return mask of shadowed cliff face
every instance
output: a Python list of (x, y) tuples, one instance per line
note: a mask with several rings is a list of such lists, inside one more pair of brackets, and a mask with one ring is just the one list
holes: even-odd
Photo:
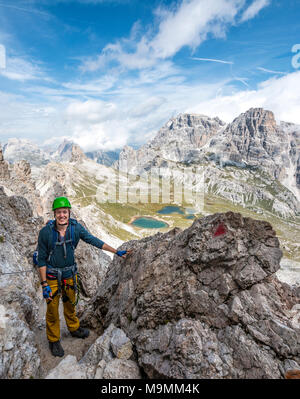
[(300, 331), (293, 307), (300, 301), (299, 295), (288, 286), (279, 282), (274, 274), (279, 268), (282, 254), (276, 234), (269, 223), (243, 217), (240, 213), (219, 213), (195, 220), (191, 227), (183, 231), (177, 228), (165, 234), (159, 233), (141, 240), (124, 243), (120, 249), (132, 248), (134, 252), (125, 260), (115, 257), (89, 309), (81, 320), (88, 325), (108, 327), (111, 322), (124, 330), (136, 347), (139, 363), (149, 377), (186, 378), (280, 378), (288, 367), (286, 359), (293, 359), (295, 369), (300, 363)]
[[(33, 268), (32, 261), (32, 255), (36, 247), (39, 230), (45, 225), (42, 218), (33, 217), (33, 211), (27, 199), (18, 195), (7, 196), (0, 184), (0, 320), (0, 378), (38, 378), (47, 371), (49, 365), (48, 358), (52, 356), (49, 350), (45, 332), (45, 320), (46, 304), (43, 298), (37, 269)], [(82, 284), (81, 299), (78, 305), (78, 311), (83, 313), (87, 299), (95, 294), (110, 262), (110, 258), (103, 252), (83, 242), (78, 245), (76, 255)], [(76, 349), (72, 348), (72, 354), (78, 354), (83, 345), (77, 343)], [(63, 346), (65, 343), (64, 334), (62, 336)], [(17, 163), (22, 171), (22, 163)], [(67, 340), (65, 348), (69, 348)]]

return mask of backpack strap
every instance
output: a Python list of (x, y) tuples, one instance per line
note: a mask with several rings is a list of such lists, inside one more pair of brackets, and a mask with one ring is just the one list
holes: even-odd
[(48, 224), (52, 230), (52, 248), (47, 259), (48, 264), (56, 246), (57, 245), (63, 245), (64, 252), (64, 256), (66, 259), (66, 243), (70, 242), (73, 252), (75, 249), (75, 225), (78, 222), (74, 219), (70, 219), (69, 240), (66, 240), (66, 236), (64, 240), (64, 241), (61, 242), (57, 239), (59, 238), (58, 233), (55, 229), (54, 226), (55, 220), (50, 220), (47, 222), (47, 226)]
[(71, 241), (72, 249), (75, 250), (75, 234), (74, 232), (75, 228), (73, 223), (71, 223), (70, 228)]
[(79, 224), (78, 223), (76, 219), (70, 218), (70, 234), (71, 242), (73, 249), (74, 251), (75, 249), (75, 225)]
[(54, 220), (51, 220), (47, 222), (47, 226), (48, 224), (52, 231), (52, 247), (48, 256), (47, 261), (49, 264), (51, 257), (56, 245), (56, 243), (58, 240), (58, 233), (55, 231), (54, 226)]

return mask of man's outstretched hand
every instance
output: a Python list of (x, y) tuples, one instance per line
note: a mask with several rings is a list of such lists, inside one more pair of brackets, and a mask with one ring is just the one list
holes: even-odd
[(133, 250), (125, 250), (127, 251), (123, 250), (125, 251), (117, 251), (116, 254), (121, 257), (123, 258), (127, 258), (125, 257), (133, 252)]

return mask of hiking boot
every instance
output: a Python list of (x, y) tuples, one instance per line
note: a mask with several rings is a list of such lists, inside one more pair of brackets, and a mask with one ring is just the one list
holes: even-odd
[(69, 333), (74, 337), (80, 338), (84, 338), (83, 339), (89, 336), (89, 330), (85, 328), (80, 327), (75, 331)]
[(49, 342), (49, 345), (52, 355), (55, 356), (63, 357), (64, 355), (64, 351), (60, 343), (60, 341), (55, 341), (57, 342)]

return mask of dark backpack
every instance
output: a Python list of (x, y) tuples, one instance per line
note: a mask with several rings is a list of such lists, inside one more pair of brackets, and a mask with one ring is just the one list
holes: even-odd
[[(48, 225), (52, 230), (52, 248), (48, 256), (48, 261), (49, 263), (52, 254), (57, 244), (58, 245), (62, 245), (66, 243), (70, 242), (72, 247), (73, 251), (75, 250), (75, 242), (74, 225), (78, 222), (74, 219), (70, 219), (70, 232), (71, 238), (68, 240), (61, 242), (58, 241), (58, 233), (54, 228), (55, 224), (55, 220), (50, 220), (45, 224)], [(33, 254), (33, 263), (36, 267), (38, 265), (38, 244)]]

